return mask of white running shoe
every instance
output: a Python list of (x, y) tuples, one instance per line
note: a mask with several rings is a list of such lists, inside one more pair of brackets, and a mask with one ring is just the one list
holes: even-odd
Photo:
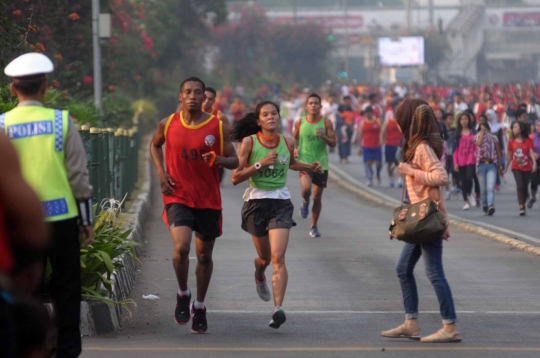
[(469, 203), (465, 203), (463, 207), (463, 210), (466, 211), (470, 209), (470, 207)]
[(256, 287), (257, 293), (262, 300), (266, 302), (270, 301), (271, 297), (270, 291), (268, 285), (267, 287), (266, 279), (266, 275), (263, 282), (259, 281), (255, 276)]
[(469, 195), (468, 199), (469, 199), (470, 206), (475, 207), (476, 207), (476, 201), (475, 196), (476, 195), (473, 194)]

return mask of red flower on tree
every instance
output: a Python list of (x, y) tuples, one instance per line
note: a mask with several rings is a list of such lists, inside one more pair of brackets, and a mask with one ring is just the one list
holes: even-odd
[(15, 10), (11, 13), (16, 16), (20, 16), (22, 14), (21, 11), (22, 10)]
[(93, 77), (88, 75), (83, 78), (83, 83), (88, 84), (92, 84), (93, 82)]
[(71, 13), (68, 17), (72, 20), (74, 20), (75, 21), (80, 19), (80, 16), (76, 13)]

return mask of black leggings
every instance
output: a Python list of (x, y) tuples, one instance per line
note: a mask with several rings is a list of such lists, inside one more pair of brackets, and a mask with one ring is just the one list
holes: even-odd
[(514, 175), (517, 187), (518, 200), (520, 207), (524, 207), (528, 194), (528, 187), (530, 182), (531, 176), (531, 171), (526, 171), (516, 170), (512, 170)]
[(475, 174), (476, 167), (473, 163), (472, 165), (459, 166), (459, 176), (461, 183), (461, 188), (464, 201), (468, 201), (468, 198), (472, 191), (473, 181)]
[(531, 191), (537, 192), (539, 183), (540, 181), (540, 158), (538, 159), (537, 160), (537, 171), (532, 173), (531, 178)]

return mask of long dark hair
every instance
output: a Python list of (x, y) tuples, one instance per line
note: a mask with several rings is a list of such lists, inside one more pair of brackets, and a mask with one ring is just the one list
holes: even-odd
[(467, 128), (471, 131), (472, 134), (473, 130), (473, 124), (471, 120), (471, 118), (468, 112), (466, 111), (462, 111), (464, 112), (459, 113), (457, 121), (457, 129), (455, 133), (455, 137), (458, 139), (461, 138), (461, 133), (464, 128), (463, 127), (461, 124), (461, 120), (462, 116), (466, 116), (468, 120)]
[(230, 137), (233, 142), (241, 142), (243, 138), (258, 133), (261, 129), (257, 122), (258, 119), (263, 106), (270, 104), (274, 106), (279, 114), (279, 106), (275, 103), (271, 101), (263, 101), (257, 105), (254, 112), (247, 113), (245, 116), (238, 120), (233, 123), (233, 127), (230, 134)]

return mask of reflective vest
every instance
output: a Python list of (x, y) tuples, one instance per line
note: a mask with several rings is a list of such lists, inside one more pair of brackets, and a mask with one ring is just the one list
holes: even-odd
[(78, 211), (75, 199), (69, 184), (67, 171), (64, 164), (65, 156), (64, 147), (69, 125), (69, 115), (67, 111), (36, 106), (19, 106), (8, 112), (0, 115), (0, 130), (4, 131), (17, 151), (21, 165), (23, 176), (30, 186), (34, 189), (41, 201), (46, 221), (56, 221), (70, 219), (78, 216)]

